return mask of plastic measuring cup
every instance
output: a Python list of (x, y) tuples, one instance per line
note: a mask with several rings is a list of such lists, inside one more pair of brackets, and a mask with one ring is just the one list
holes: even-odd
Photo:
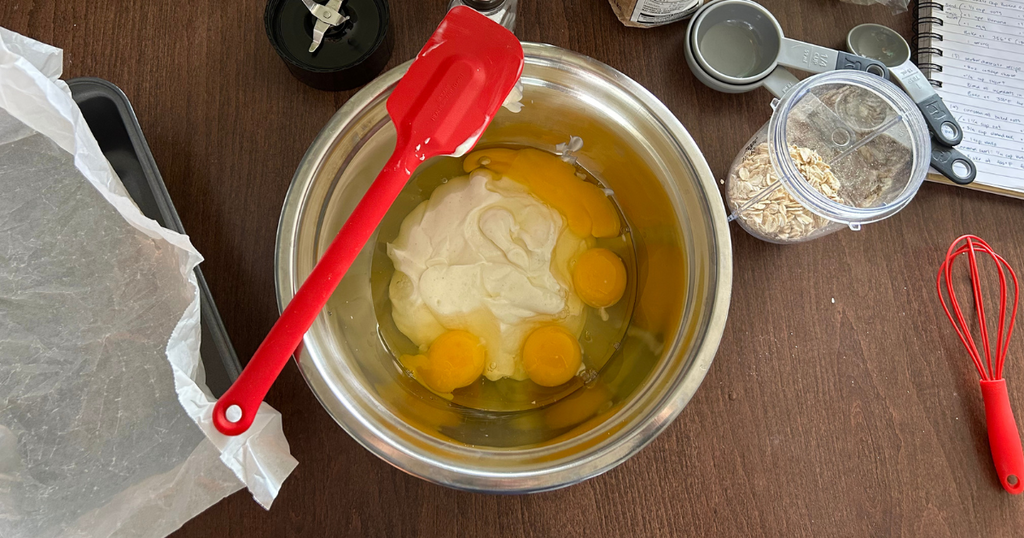
[(793, 243), (811, 240), (844, 228), (859, 229), (862, 225), (884, 219), (898, 212), (912, 200), (927, 174), (930, 149), (928, 128), (920, 112), (907, 95), (893, 84), (876, 76), (854, 71), (835, 71), (806, 78), (773, 104), (772, 118), (751, 139), (738, 154), (726, 179), (726, 200), (733, 219), (754, 236), (774, 243)]
[(799, 80), (792, 73), (782, 66), (777, 66), (766, 76), (752, 83), (739, 85), (722, 82), (706, 72), (700, 64), (696, 61), (691, 44), (691, 40), (687, 39), (685, 46), (685, 55), (687, 63), (695, 77), (707, 86), (715, 90), (726, 93), (743, 93), (764, 87), (776, 97), (782, 97), (788, 89), (797, 84)]
[(951, 149), (962, 141), (963, 133), (960, 126), (941, 98), (935, 91), (930, 82), (910, 59), (911, 51), (909, 44), (896, 31), (881, 25), (869, 23), (854, 27), (847, 35), (847, 47), (850, 52), (881, 61), (889, 67), (893, 80), (900, 84), (921, 110), (935, 141), (942, 145), (933, 148), (932, 166), (949, 179), (959, 184), (968, 184), (976, 177), (976, 168), (972, 161), (960, 152)]
[(707, 72), (697, 60), (693, 50), (697, 47), (694, 43), (694, 23), (702, 13), (714, 4), (706, 4), (696, 12), (689, 22), (687, 30), (687, 38), (684, 45), (685, 57), (688, 65), (695, 77), (708, 87), (724, 93), (743, 93), (752, 91), (763, 86), (776, 97), (780, 97), (791, 87), (798, 83), (798, 79), (782, 66), (778, 66), (765, 76), (750, 83), (744, 84), (735, 84), (722, 81)]
[(708, 4), (696, 13), (689, 26), (688, 41), (693, 57), (704, 73), (719, 83), (735, 86), (745, 86), (759, 83), (770, 76), (777, 76), (776, 67), (784, 66), (812, 73), (821, 73), (834, 70), (851, 69), (865, 71), (887, 79), (888, 71), (883, 62), (820, 46), (786, 38), (778, 21), (767, 9), (749, 0), (721, 0)]

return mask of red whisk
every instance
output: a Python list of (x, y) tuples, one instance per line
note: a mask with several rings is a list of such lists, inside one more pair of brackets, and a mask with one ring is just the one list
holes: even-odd
[[(1006, 261), (992, 250), (984, 240), (972, 235), (964, 235), (952, 243), (940, 268), (937, 279), (937, 290), (945, 312), (972, 359), (981, 377), (981, 385), (991, 452), (1000, 481), (1006, 491), (1012, 494), (1020, 494), (1024, 489), (1024, 454), (1018, 429), (1015, 422), (1002, 372), (1017, 311), (1018, 295), (1018, 282), (1015, 273)], [(990, 344), (988, 324), (985, 314), (977, 258), (979, 252), (990, 256), (998, 269), (1000, 292), (998, 323), (994, 350)], [(979, 325), (982, 350), (976, 345), (971, 329), (964, 317), (952, 284), (952, 264), (962, 254), (968, 259), (972, 289)], [(1013, 283), (1012, 309), (1007, 323), (1008, 277)], [(944, 283), (949, 306), (943, 293)]]

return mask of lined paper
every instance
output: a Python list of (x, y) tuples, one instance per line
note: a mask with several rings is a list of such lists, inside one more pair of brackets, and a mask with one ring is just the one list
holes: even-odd
[(941, 55), (931, 55), (925, 60), (940, 66), (942, 70), (930, 72), (930, 78), (942, 84), (937, 90), (964, 130), (964, 138), (958, 149), (973, 159), (978, 169), (977, 184), (1015, 191), (1024, 195), (1024, 3), (1019, 0), (967, 0), (941, 2), (942, 10), (931, 10), (930, 16), (940, 19), (944, 24), (922, 25), (922, 31), (942, 35), (942, 40), (922, 38), (922, 48), (929, 46), (942, 51)]

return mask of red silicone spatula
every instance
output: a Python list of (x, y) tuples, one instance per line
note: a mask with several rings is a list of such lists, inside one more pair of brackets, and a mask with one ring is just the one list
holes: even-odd
[(520, 43), (511, 32), (470, 8), (458, 7), (451, 10), (420, 52), (387, 101), (387, 109), (397, 131), (396, 149), (391, 157), (236, 381), (214, 406), (213, 423), (225, 435), (239, 435), (249, 428), (265, 395), (349, 268), (419, 164), (435, 156), (460, 155), (471, 149), (520, 78), (524, 62), (524, 54)]

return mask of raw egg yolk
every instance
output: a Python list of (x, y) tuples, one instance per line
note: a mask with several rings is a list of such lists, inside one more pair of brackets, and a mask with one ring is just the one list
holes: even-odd
[(560, 326), (553, 325), (541, 327), (535, 330), (528, 336), (524, 344), (522, 356), (522, 365), (530, 379), (539, 385), (547, 387), (553, 387), (561, 385), (572, 379), (579, 370), (581, 363), (581, 350), (577, 339), (567, 330)]
[(421, 355), (403, 357), (403, 362), (425, 386), (438, 393), (447, 394), (458, 388), (470, 385), (482, 375), (485, 366), (486, 350), (480, 339), (471, 333), (461, 330), (453, 330), (444, 333), (434, 340), (425, 356)]
[(498, 148), (471, 152), (464, 161), (464, 171), (470, 172), (480, 167), (485, 167), (497, 173), (502, 174), (528, 187), (533, 194), (565, 216), (572, 231), (580, 236), (611, 237), (619, 235), (621, 224), (615, 207), (601, 188), (576, 176), (576, 169), (553, 154), (534, 149), (511, 150)]
[(622, 260), (610, 250), (602, 248), (594, 248), (586, 251), (578, 260), (573, 270), (573, 280), (577, 293), (582, 301), (591, 307), (598, 308), (610, 307), (620, 300), (624, 293), (626, 284), (626, 271)]

